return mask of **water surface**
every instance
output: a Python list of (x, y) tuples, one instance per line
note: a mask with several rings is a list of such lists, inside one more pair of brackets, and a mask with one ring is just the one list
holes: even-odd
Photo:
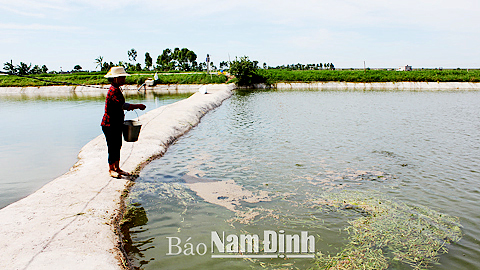
[[(150, 163), (142, 172), (131, 192), (129, 200), (146, 209), (148, 224), (132, 228), (131, 233), (134, 244), (131, 256), (136, 263), (146, 269), (198, 269), (295, 268), (304, 269), (314, 266), (310, 259), (270, 260), (212, 259), (208, 253), (204, 256), (168, 256), (168, 237), (179, 237), (185, 243), (206, 243), (209, 247), (211, 230), (231, 234), (262, 234), (264, 230), (283, 230), (292, 234), (308, 231), (316, 236), (316, 251), (333, 255), (341, 251), (348, 241), (349, 234), (344, 230), (353, 220), (363, 217), (360, 211), (337, 210), (322, 206), (321, 199), (343, 190), (365, 194), (376, 194), (415, 209), (420, 206), (447, 216), (459, 217), (463, 236), (460, 241), (447, 245), (448, 253), (439, 255), (439, 265), (432, 265), (432, 269), (480, 269), (480, 224), (480, 213), (478, 205), (480, 198), (480, 108), (478, 104), (480, 92), (423, 92), (379, 91), (366, 92), (326, 91), (274, 91), (270, 92), (238, 93), (203, 118), (200, 124), (170, 147), (164, 157)], [(192, 179), (202, 182), (214, 181), (219, 182), (231, 181), (253, 195), (266, 192), (269, 199), (257, 202), (240, 201), (234, 208), (209, 201), (190, 185)], [(408, 265), (401, 263), (391, 263), (389, 269), (411, 269)], [(218, 201), (227, 200), (228, 196), (218, 193)]]
[[(53, 96), (0, 95), (0, 113), (2, 117), (2, 123), (0, 127), (0, 179), (0, 208), (1, 208), (30, 194), (48, 182), (68, 171), (71, 166), (76, 162), (78, 153), (85, 144), (102, 133), (100, 125), (104, 111), (105, 97), (79, 97), (74, 95), (57, 97)], [(147, 107), (146, 111), (136, 110), (140, 116), (145, 112), (159, 107), (185, 98), (190, 95), (176, 95), (170, 96), (164, 95), (126, 96), (127, 103), (144, 103)], [(127, 112), (126, 119), (132, 119), (137, 117), (136, 112)]]

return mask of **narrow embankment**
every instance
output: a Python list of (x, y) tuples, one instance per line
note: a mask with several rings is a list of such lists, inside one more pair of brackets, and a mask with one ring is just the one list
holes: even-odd
[[(54, 180), (29, 196), (0, 210), (0, 269), (121, 269), (123, 258), (115, 225), (122, 203), (121, 196), (131, 180), (111, 178), (108, 173), (106, 144), (102, 134), (83, 147), (78, 156), (79, 160), (67, 173)], [(127, 171), (133, 171), (153, 157), (161, 156), (173, 141), (198, 124), (202, 116), (231, 96), (233, 85), (209, 85), (207, 94), (196, 93), (189, 98), (151, 111), (144, 115), (140, 119), (143, 124), (139, 140), (134, 143), (124, 143), (121, 154), (122, 168)]]
[(397, 90), (406, 91), (441, 91), (464, 90), (480, 90), (480, 83), (470, 82), (375, 82), (369, 83), (347, 82), (295, 82), (293, 83), (277, 83), (273, 85), (273, 88), (281, 90), (309, 89), (314, 90), (340, 90), (353, 91), (388, 90), (399, 91)]
[[(16, 96), (20, 95), (33, 96), (52, 96), (54, 97), (65, 96), (69, 97), (73, 95), (85, 97), (105, 96), (110, 85), (92, 85), (90, 86), (42, 86), (34, 87), (36, 86), (20, 87), (0, 87), (0, 95), (6, 96), (11, 95)], [(147, 86), (141, 87), (137, 85), (128, 85), (122, 86), (123, 92), (128, 95), (141, 93), (144, 94), (162, 94), (167, 95), (176, 94), (195, 93), (203, 85), (195, 84), (183, 85), (175, 84), (170, 85), (163, 85)]]

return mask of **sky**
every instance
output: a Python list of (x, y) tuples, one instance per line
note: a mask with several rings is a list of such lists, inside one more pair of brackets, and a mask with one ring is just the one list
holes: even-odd
[(367, 68), (396, 68), (407, 64), (417, 68), (480, 68), (480, 1), (476, 0), (387, 0), (276, 0), (251, 0), (233, 1), (204, 0), (200, 1), (188, 0), (163, 1), (157, 0), (0, 0), (0, 68), (11, 59), (16, 66), (20, 62), (39, 66), (46, 65), (50, 71), (71, 70), (78, 64), (85, 70), (97, 70), (95, 60), (99, 55), (109, 62), (128, 61), (127, 51), (133, 48), (138, 52), (137, 62), (144, 65), (145, 53), (149, 53), (155, 61), (165, 48), (187, 48), (198, 54), (197, 62), (204, 62), (207, 52), (215, 64), (242, 56), (273, 66), (300, 63), (332, 63), (338, 68), (363, 68), (364, 62)]

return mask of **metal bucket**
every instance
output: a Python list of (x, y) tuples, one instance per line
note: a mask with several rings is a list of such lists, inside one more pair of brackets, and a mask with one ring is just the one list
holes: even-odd
[(142, 124), (138, 121), (132, 120), (125, 120), (123, 126), (123, 136), (125, 141), (130, 142), (134, 142), (138, 140), (138, 138)]

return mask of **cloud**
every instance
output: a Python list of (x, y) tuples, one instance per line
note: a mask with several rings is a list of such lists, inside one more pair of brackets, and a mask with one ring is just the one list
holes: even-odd
[(13, 1), (9, 0), (0, 0), (0, 6), (4, 9), (21, 15), (39, 17), (39, 16), (44, 17), (48, 12), (57, 11), (64, 11), (68, 10), (69, 4), (67, 1), (61, 0), (44, 0), (40, 1), (34, 0), (17, 0)]
[(24, 24), (4, 23), (0, 23), (0, 29), (5, 30), (31, 30), (60, 31), (76, 31), (84, 29), (82, 28), (84, 27), (70, 26), (48, 25), (33, 23), (35, 24)]
[[(475, 46), (478, 42), (480, 18), (476, 13), (480, 10), (480, 0), (439, 1), (435, 0), (362, 0), (260, 0), (227, 1), (213, 0), (83, 0), (79, 1), (63, 0), (0, 0), (0, 31), (9, 32), (8, 36), (48, 43), (52, 37), (41, 31), (59, 32), (63, 35), (54, 35), (59, 44), (92, 44), (92, 51), (108, 51), (112, 43), (121, 43), (125, 48), (140, 47), (151, 52), (155, 49), (159, 52), (166, 47), (187, 47), (199, 53), (209, 52), (213, 55), (248, 55), (259, 60), (281, 64), (294, 61), (324, 61), (336, 62), (339, 58), (356, 63), (364, 59), (387, 59), (404, 57), (404, 51), (415, 55), (418, 61), (433, 59), (434, 51), (438, 55), (450, 54), (461, 45), (463, 51), (476, 51)], [(126, 54), (122, 51), (110, 56), (120, 58)], [(12, 51), (11, 41), (2, 45)], [(471, 59), (459, 54), (459, 61)], [(30, 50), (37, 49), (31, 45)]]
[(21, 10), (4, 6), (0, 6), (0, 8), (6, 10), (7, 12), (11, 12), (16, 14), (19, 15), (29, 17), (44, 18), (45, 16), (44, 14), (40, 13), (28, 12)]

